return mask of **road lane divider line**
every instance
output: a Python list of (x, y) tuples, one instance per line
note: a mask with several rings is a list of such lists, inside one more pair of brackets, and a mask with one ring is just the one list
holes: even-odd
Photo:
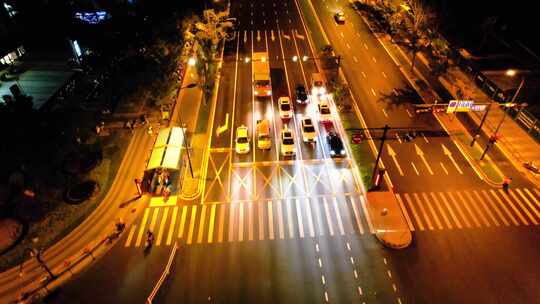
[(224, 232), (224, 224), (226, 216), (226, 206), (225, 204), (221, 204), (220, 209), (220, 211), (218, 215), (219, 220), (218, 223), (218, 238), (217, 242), (219, 243), (223, 242)]
[(410, 210), (412, 211), (413, 217), (414, 217), (418, 227), (421, 231), (425, 230), (424, 226), (416, 210), (416, 209), (412, 203), (412, 201), (408, 193), (404, 193), (403, 195), (408, 205)]
[(144, 213), (143, 218), (140, 224), (140, 227), (138, 235), (136, 240), (135, 247), (139, 247), (141, 243), (143, 234), (144, 234), (146, 222), (147, 222), (149, 214), (149, 208), (146, 208)]
[[(504, 203), (498, 196), (495, 191), (491, 189), (489, 192), (495, 199), (499, 204), (503, 210), (513, 223), (516, 226), (520, 226), (520, 224)], [(486, 194), (486, 196), (490, 196), (488, 195)], [(489, 198), (488, 201), (490, 201)]]
[(190, 219), (188, 232), (186, 244), (190, 244), (192, 243), (194, 230), (196, 220), (197, 210), (197, 205), (193, 205), (191, 210), (191, 214)]
[[(226, 193), (227, 200), (231, 200), (232, 192), (232, 188), (231, 190), (232, 185), (231, 181), (232, 173), (232, 155), (233, 139), (235, 131), (234, 129), (235, 123), (235, 108), (237, 97), (236, 98), (237, 92), (238, 71), (239, 57), (239, 48), (240, 40), (238, 36), (236, 49), (235, 68), (234, 83), (233, 94), (231, 126), (230, 136), (229, 143), (229, 147), (231, 147), (229, 154), (229, 160), (228, 176), (227, 195)], [(247, 39), (247, 34), (244, 30), (244, 44)]]
[(477, 202), (479, 203), (483, 210), (485, 210), (491, 220), (495, 225), (495, 226), (499, 227), (500, 225), (499, 221), (496, 218), (485, 201), (484, 200), (475, 189), (471, 192), (473, 193), (475, 197)]
[(163, 238), (164, 230), (166, 222), (167, 222), (169, 209), (170, 208), (166, 207), (164, 209), (163, 215), (161, 219), (159, 228), (156, 240), (156, 246), (158, 246), (160, 245)]
[(476, 227), (481, 227), (481, 225), (478, 219), (475, 214), (471, 209), (469, 206), (469, 203), (467, 202), (459, 191), (454, 192), (459, 199), (459, 200), (463, 205), (468, 214), (471, 216)]
[(238, 241), (240, 241), (240, 242), (244, 240), (244, 203), (242, 202), (241, 201), (238, 205), (239, 220), (238, 221)]
[(388, 78), (386, 73), (383, 71), (382, 70), (382, 74), (384, 78)]
[(468, 219), (465, 215), (462, 209), (460, 208), (459, 203), (455, 198), (452, 193), (453, 192), (446, 192), (446, 193), (452, 202), (452, 204), (456, 209), (461, 218), (464, 222), (465, 223), (465, 227), (470, 228), (472, 227)]
[[(361, 208), (362, 206), (363, 213), (368, 225), (369, 231), (374, 234), (375, 232), (375, 230), (371, 221), (371, 219), (368, 212), (366, 204), (366, 200), (365, 200), (364, 196), (359, 196), (360, 204)], [(352, 197), (351, 198), (352, 200)]]
[(327, 225), (328, 223), (329, 231), (330, 235), (333, 236), (334, 234), (333, 225), (330, 214), (327, 201), (325, 197), (323, 197), (323, 203), (325, 214)]
[(509, 222), (508, 221), (504, 216), (497, 206), (498, 205), (491, 200), (493, 199), (490, 199), (488, 194), (484, 191), (486, 190), (481, 190), (480, 194), (476, 194), (480, 197), (482, 197), (483, 202), (487, 202), (486, 205), (490, 206), (495, 212), (498, 216), (498, 218), (502, 221), (505, 226), (509, 226)]
[(229, 213), (228, 232), (228, 237), (227, 241), (229, 242), (234, 241), (234, 233), (235, 219), (235, 215), (236, 203), (232, 203), (230, 204)]
[(308, 222), (308, 227), (310, 236), (313, 237), (315, 236), (313, 221), (311, 208), (310, 199), (306, 199), (308, 198), (304, 199), (304, 203), (306, 207), (306, 211)]
[(438, 192), (440, 193), (437, 193), (443, 202), (444, 205), (449, 212), (451, 217), (452, 218), (454, 223), (457, 227), (458, 229), (462, 229), (462, 226), (458, 218), (454, 212), (450, 204), (447, 199), (442, 192)]
[(429, 215), (426, 211), (422, 202), (417, 193), (413, 193), (414, 201), (415, 202), (418, 204), (419, 209), (425, 220), (427, 224), (429, 230), (434, 230), (434, 226), (433, 226)]
[[(518, 204), (528, 217), (534, 225), (538, 225), (538, 221), (535, 218), (521, 201), (519, 198), (517, 198), (514, 192), (514, 190), (510, 189), (508, 192), (510, 195)], [(534, 209), (533, 209), (533, 210), (537, 211)]]
[(253, 241), (254, 240), (253, 229), (254, 231), (253, 222), (253, 207), (254, 203), (252, 202), (248, 202), (248, 239), (249, 241)]
[[(439, 218), (435, 210), (432, 205), (431, 201), (430, 201), (428, 196), (427, 193), (422, 192), (421, 195), (425, 202), (428, 207), (429, 211), (433, 214), (433, 218), (435, 219), (435, 222), (439, 230), (442, 230), (443, 228), (443, 227)], [(419, 200), (421, 203), (420, 197)]]
[(206, 213), (207, 205), (205, 204), (203, 204), (201, 208), (201, 214), (199, 222), (199, 227), (197, 235), (196, 243), (200, 244), (202, 242), (203, 238), (204, 231), (206, 227), (205, 223), (206, 219)]
[(403, 202), (403, 199), (402, 199), (400, 194), (396, 193), (395, 194), (396, 198), (398, 202), (400, 208), (405, 218), (410, 231), (414, 231), (415, 229), (410, 218), (409, 214), (406, 209)]
[(450, 221), (447, 216), (445, 211), (441, 203), (435, 194), (436, 193), (430, 192), (429, 193), (429, 194), (433, 200), (435, 206), (441, 215), (448, 229), (453, 229), (453, 227)]
[(300, 205), (299, 199), (295, 199), (295, 204), (297, 217), (298, 229), (300, 238), (304, 238), (304, 233), (303, 220)]
[(468, 198), (473, 210), (478, 214), (480, 219), (484, 224), (486, 227), (490, 227), (491, 225), (484, 215), (484, 213), (479, 207), (477, 203), (478, 203), (472, 196), (468, 191), (463, 191), (464, 195), (464, 197), (467, 197)]
[(181, 217), (179, 230), (178, 234), (178, 238), (182, 238), (183, 240), (183, 236), (185, 228), (185, 223), (187, 215), (188, 209), (187, 211), (188, 206), (184, 206), (182, 209), (182, 213)]
[(292, 215), (291, 206), (290, 207), (291, 200), (288, 199), (284, 201), (284, 202), (287, 214), (288, 230), (290, 239), (294, 238), (294, 232)]
[(515, 191), (527, 204), (537, 217), (538, 218), (540, 218), (540, 213), (535, 207), (531, 201), (526, 197), (520, 189), (515, 189)]
[(388, 118), (388, 115), (385, 109), (383, 108), (381, 109), (385, 117)]
[(214, 228), (215, 220), (216, 204), (212, 204), (210, 212), (209, 227), (207, 239), (207, 243), (212, 243), (213, 241)]
[(338, 203), (336, 197), (334, 197), (332, 198), (333, 202), (333, 206), (336, 216), (338, 224), (338, 227), (340, 231), (340, 234), (343, 235), (345, 234), (344, 228), (341, 215), (338, 207)]
[(126, 240), (124, 247), (129, 247), (130, 245), (136, 230), (137, 226), (135, 224), (131, 226), (130, 231)]
[(528, 226), (529, 224), (529, 223), (522, 214), (519, 210), (506, 194), (502, 189), (498, 189), (498, 193), (501, 195), (516, 214), (523, 224)]
[(284, 225), (282, 209), (282, 202), (281, 200), (277, 200), (276, 202), (275, 200), (276, 206), (276, 210), (278, 221), (278, 231), (279, 237), (280, 239), (284, 239), (285, 235), (284, 234)]

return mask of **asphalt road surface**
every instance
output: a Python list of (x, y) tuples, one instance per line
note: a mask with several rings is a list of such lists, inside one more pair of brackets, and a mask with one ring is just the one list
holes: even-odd
[[(490, 303), (498, 302), (533, 303), (539, 298), (540, 277), (533, 271), (539, 268), (540, 191), (521, 179), (507, 192), (484, 185), (449, 138), (419, 135), (413, 142), (405, 143), (398, 136), (389, 143), (397, 155), (396, 162), (386, 153), (383, 158), (410, 227), (415, 233), (414, 245), (403, 251), (387, 251), (373, 238), (371, 223), (366, 215), (363, 194), (348, 150), (345, 159), (332, 159), (324, 138), (331, 129), (343, 135), (343, 129), (332, 102), (333, 122), (327, 125), (317, 124), (318, 137), (315, 146), (301, 142), (300, 119), (308, 115), (318, 122), (315, 101), (303, 106), (295, 103), (294, 87), (302, 83), (309, 91), (311, 74), (318, 70), (313, 60), (318, 54), (309, 43), (296, 1), (246, 1), (232, 2), (231, 15), (240, 21), (235, 39), (226, 43), (213, 130), (225, 130), (212, 135), (207, 174), (203, 192), (198, 201), (147, 207), (141, 219), (125, 233), (112, 251), (84, 274), (50, 297), (50, 303), (131, 303), (144, 302), (162, 273), (173, 243), (179, 238), (181, 244), (169, 277), (155, 299), (155, 303)], [(406, 81), (381, 45), (346, 1), (313, 0), (313, 4), (334, 48), (344, 58), (342, 67), (368, 126), (412, 127), (424, 130), (442, 130), (431, 114), (414, 116), (410, 104), (389, 105), (384, 95), (407, 87)], [(259, 51), (269, 52), (273, 95), (263, 100), (252, 95), (252, 65), (244, 59)], [(255, 148), (255, 121), (264, 117), (271, 121), (272, 147), (267, 152)], [(284, 158), (280, 153), (279, 133), (286, 124), (295, 136), (296, 157)], [(248, 127), (251, 140), (251, 152), (241, 156), (234, 151), (235, 129), (242, 124)], [(293, 102), (295, 116), (288, 121), (280, 120), (277, 99), (288, 95)], [(147, 255), (143, 253), (144, 233), (148, 228), (156, 232), (156, 244)], [(348, 19), (344, 25), (336, 25), (332, 14), (343, 9)], [(455, 166), (444, 152), (443, 145), (455, 156)], [(291, 60), (307, 56), (309, 60)]]

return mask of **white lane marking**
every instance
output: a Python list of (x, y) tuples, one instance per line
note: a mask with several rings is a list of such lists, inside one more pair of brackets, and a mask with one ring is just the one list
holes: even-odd
[(220, 209), (221, 212), (220, 213), (218, 227), (218, 241), (216, 242), (220, 243), (223, 242), (224, 232), (224, 223), (226, 215), (225, 214), (226, 210), (226, 206), (225, 204), (221, 204)]
[(272, 205), (272, 201), (268, 201), (267, 209), (268, 211), (268, 221), (269, 229), (268, 227), (269, 232), (269, 236), (270, 240), (273, 240), (274, 238), (274, 231), (273, 214)]
[(253, 240), (253, 229), (254, 231), (253, 222), (253, 202), (249, 202), (248, 205), (248, 240), (251, 241)]
[(172, 243), (172, 239), (175, 228), (178, 212), (178, 206), (175, 206), (173, 209), (172, 217), (172, 221), (170, 226), (166, 242), (166, 245), (170, 245)]
[(405, 109), (409, 117), (412, 118), (413, 116), (408, 109)]
[(386, 266), (387, 264), (387, 259), (385, 258), (383, 258), (383, 261)]
[(313, 237), (315, 236), (314, 229), (313, 221), (310, 204), (310, 200), (309, 199), (305, 199), (304, 202), (306, 206), (306, 210), (308, 221), (308, 225), (310, 236)]
[(354, 265), (355, 263), (354, 259), (351, 255), (350, 260), (351, 264)]
[(137, 247), (141, 244), (142, 238), (145, 228), (146, 223), (148, 218), (149, 212), (149, 208), (147, 208), (144, 213), (143, 218), (140, 224), (140, 227), (138, 235), (136, 240), (135, 245)]
[(385, 117), (388, 118), (388, 115), (385, 109), (383, 108), (381, 109)]
[[(215, 218), (215, 214), (216, 204), (213, 204), (211, 208), (210, 214), (209, 225), (209, 229), (207, 239), (208, 244), (213, 242), (213, 237)], [(174, 226), (173, 229), (174, 231)], [(173, 221), (174, 223), (174, 220)]]
[(287, 214), (288, 228), (289, 234), (289, 238), (294, 238), (294, 232), (292, 216), (291, 208), (290, 203), (291, 205), (291, 200), (285, 200), (285, 205)]
[(238, 228), (239, 226), (238, 233), (238, 241), (243, 241), (244, 239), (244, 203), (242, 202), (240, 202), (238, 206), (239, 206), (239, 219)]
[(343, 32), (340, 32), (340, 36), (343, 37), (344, 37), (344, 36)]
[(395, 292), (397, 292), (397, 288), (394, 282), (392, 285), (394, 293)]
[(481, 227), (481, 224), (477, 218), (474, 212), (469, 208), (469, 204), (464, 198), (460, 192), (457, 192), (455, 193), (459, 198), (461, 205), (462, 203), (468, 213), (469, 214), (470, 214), (477, 228)]
[(368, 47), (366, 43), (363, 44), (363, 45), (366, 50), (368, 50)]
[[(486, 200), (482, 199), (482, 200), (488, 203), (491, 207), (497, 213), (498, 217), (502, 220), (505, 225), (505, 226), (509, 226), (509, 223), (497, 206), (489, 197), (485, 190), (482, 190), (482, 195), (485, 199)], [(475, 192), (476, 194), (476, 191)]]
[(320, 208), (321, 204), (316, 204), (314, 205), (315, 213), (315, 217), (316, 219), (319, 232), (319, 235), (322, 236), (324, 235), (324, 231), (322, 219)]
[(358, 274), (356, 268), (353, 273), (354, 273), (355, 280), (356, 279), (358, 279)]
[(449, 229), (453, 229), (453, 228), (442, 206), (441, 202), (440, 202), (435, 194), (436, 193), (430, 192), (430, 196), (433, 198), (435, 207), (437, 208), (440, 214), (441, 214), (446, 225)]
[(131, 242), (136, 230), (137, 225), (132, 225), (128, 236), (124, 245), (124, 247), (126, 247), (130, 246)]
[(449, 175), (449, 173), (442, 162), (440, 162), (440, 164), (442, 168), (446, 175)]
[(300, 238), (304, 238), (304, 233), (303, 220), (301, 212), (300, 203), (298, 199), (295, 199), (295, 203), (297, 216), (299, 232)]
[(367, 79), (367, 76), (363, 70), (361, 73), (365, 79), (366, 77)]
[[(359, 231), (361, 235), (362, 233), (363, 235), (364, 231), (359, 214), (359, 212), (354, 200), (352, 199), (354, 198), (350, 197), (350, 203), (352, 207), (354, 216), (354, 217)], [(349, 246), (348, 248), (350, 248)]]
[(432, 201), (431, 203), (426, 193), (421, 193), (421, 194), (425, 202), (428, 207), (429, 211), (431, 212), (437, 226), (440, 231), (441, 229), (442, 231), (443, 227), (439, 218), (432, 205)]
[(356, 64), (358, 61), (357, 57), (355, 56), (353, 56), (353, 59)]
[(202, 241), (203, 235), (205, 228), (206, 210), (207, 205), (205, 204), (203, 205), (202, 206), (201, 215), (199, 225), (199, 230), (197, 235), (197, 239), (196, 241), (197, 243), (201, 243)]
[(405, 193), (404, 196), (405, 200), (408, 204), (412, 212), (417, 224), (418, 224), (418, 228), (422, 231), (424, 230), (424, 227), (422, 222), (414, 206), (413, 202), (408, 193)]
[(389, 278), (392, 278), (392, 274), (390, 270), (387, 270), (387, 274)]
[(264, 218), (264, 206), (265, 206), (264, 202), (262, 202), (257, 206), (258, 220), (258, 224), (259, 240), (264, 240), (265, 231)]
[[(363, 210), (365, 216), (364, 217), (366, 220), (368, 224), (369, 229), (371, 233), (375, 233), (370, 217), (369, 217), (364, 196), (360, 196), (360, 204)], [(351, 198), (352, 200), (352, 197)]]
[(323, 275), (321, 275), (321, 280), (323, 285), (327, 284), (326, 283), (325, 276)]
[(346, 245), (348, 250), (351, 251), (351, 248), (349, 242), (347, 242)]
[(284, 239), (284, 223), (282, 214), (282, 207), (281, 200), (277, 200), (276, 202), (277, 208), (278, 223), (278, 227), (279, 235), (280, 239)]
[(413, 195), (417, 204), (418, 204), (420, 211), (424, 217), (425, 221), (426, 220), (429, 230), (434, 230), (434, 228), (431, 221), (431, 217), (430, 217), (417, 193), (413, 193)]
[(325, 213), (326, 218), (329, 229), (329, 232), (332, 237), (334, 234), (333, 225), (328, 205), (326, 198), (323, 197), (323, 202)]
[[(415, 230), (413, 225), (412, 224), (410, 217), (407, 211), (406, 210), (400, 195), (396, 193), (396, 198), (398, 202), (399, 206), (403, 213), (405, 217), (407, 223), (410, 230), (413, 231)], [(384, 259), (385, 261), (385, 265), (386, 263), (386, 259)]]
[(156, 239), (156, 246), (158, 246), (160, 245), (163, 238), (164, 231), (165, 225), (167, 221), (168, 217), (168, 213), (169, 209), (168, 207), (165, 207), (164, 213), (161, 220), (158, 232), (158, 235)]
[(371, 93), (372, 91), (373, 96), (377, 96), (375, 91), (372, 87), (371, 89)]
[(235, 211), (237, 204), (233, 204), (235, 203), (231, 204), (230, 203), (229, 214), (229, 220), (228, 224), (229, 228), (228, 233), (228, 240), (229, 242), (234, 240), (234, 232), (235, 220), (234, 222), (235, 216)]
[(340, 234), (343, 235), (345, 234), (342, 220), (340, 212), (338, 207), (338, 203), (336, 197), (333, 197), (333, 205), (335, 213), (337, 218), (339, 230), (340, 230)]
[(411, 162), (411, 164), (413, 168), (417, 175), (419, 175), (419, 172), (413, 162)]
[(363, 294), (362, 288), (359, 286), (358, 285), (357, 289), (360, 296), (364, 295)]
[(465, 215), (463, 211), (460, 207), (460, 203), (456, 200), (452, 193), (453, 192), (446, 192), (446, 194), (449, 198), (451, 202), (451, 204), (457, 211), (457, 212), (465, 224), (465, 227), (470, 228), (471, 228), (471, 225), (468, 219)]
[(375, 64), (377, 61), (375, 57), (374, 57), (372, 57), (372, 59), (374, 62)]
[(426, 134), (422, 133), (421, 134), (426, 143), (429, 143), (429, 141), (425, 135)]
[(193, 235), (196, 218), (197, 211), (197, 207), (195, 204), (193, 207), (192, 205), (192, 210), (191, 214), (190, 221), (187, 238), (186, 244), (191, 244), (193, 239)]
[(349, 44), (350, 43), (346, 43), (346, 46), (349, 50), (351, 48)]
[(402, 142), (401, 138), (400, 138), (398, 133), (395, 134), (397, 139), (399, 143), (403, 143)]
[(444, 195), (445, 194), (438, 192), (439, 196), (441, 197), (444, 204), (450, 213), (451, 216), (453, 220), (459, 229), (463, 228), (462, 227), (461, 224), (458, 219), (456, 215), (450, 205), (447, 199)]
[(385, 72), (383, 71), (382, 70), (382, 74), (384, 78), (387, 78), (387, 76)]
[(318, 258), (319, 269), (320, 268), (322, 268), (322, 262), (321, 258)]

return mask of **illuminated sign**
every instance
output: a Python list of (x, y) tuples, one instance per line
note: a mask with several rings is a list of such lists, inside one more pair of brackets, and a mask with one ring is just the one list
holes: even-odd
[(474, 101), (468, 100), (451, 100), (448, 105), (446, 113), (463, 112), (467, 112), (473, 110), (474, 112)]
[(89, 24), (97, 24), (105, 20), (110, 18), (110, 15), (105, 11), (98, 11), (94, 12), (78, 12), (74, 14), (76, 18)]

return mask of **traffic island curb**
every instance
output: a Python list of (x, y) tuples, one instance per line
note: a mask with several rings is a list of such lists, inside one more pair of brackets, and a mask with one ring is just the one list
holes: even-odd
[(371, 222), (375, 237), (386, 247), (394, 249), (402, 249), (408, 247), (412, 242), (412, 236), (410, 220), (404, 214), (401, 209), (399, 202), (393, 192), (389, 191), (383, 191), (379, 192), (368, 192), (366, 196), (366, 205)]

